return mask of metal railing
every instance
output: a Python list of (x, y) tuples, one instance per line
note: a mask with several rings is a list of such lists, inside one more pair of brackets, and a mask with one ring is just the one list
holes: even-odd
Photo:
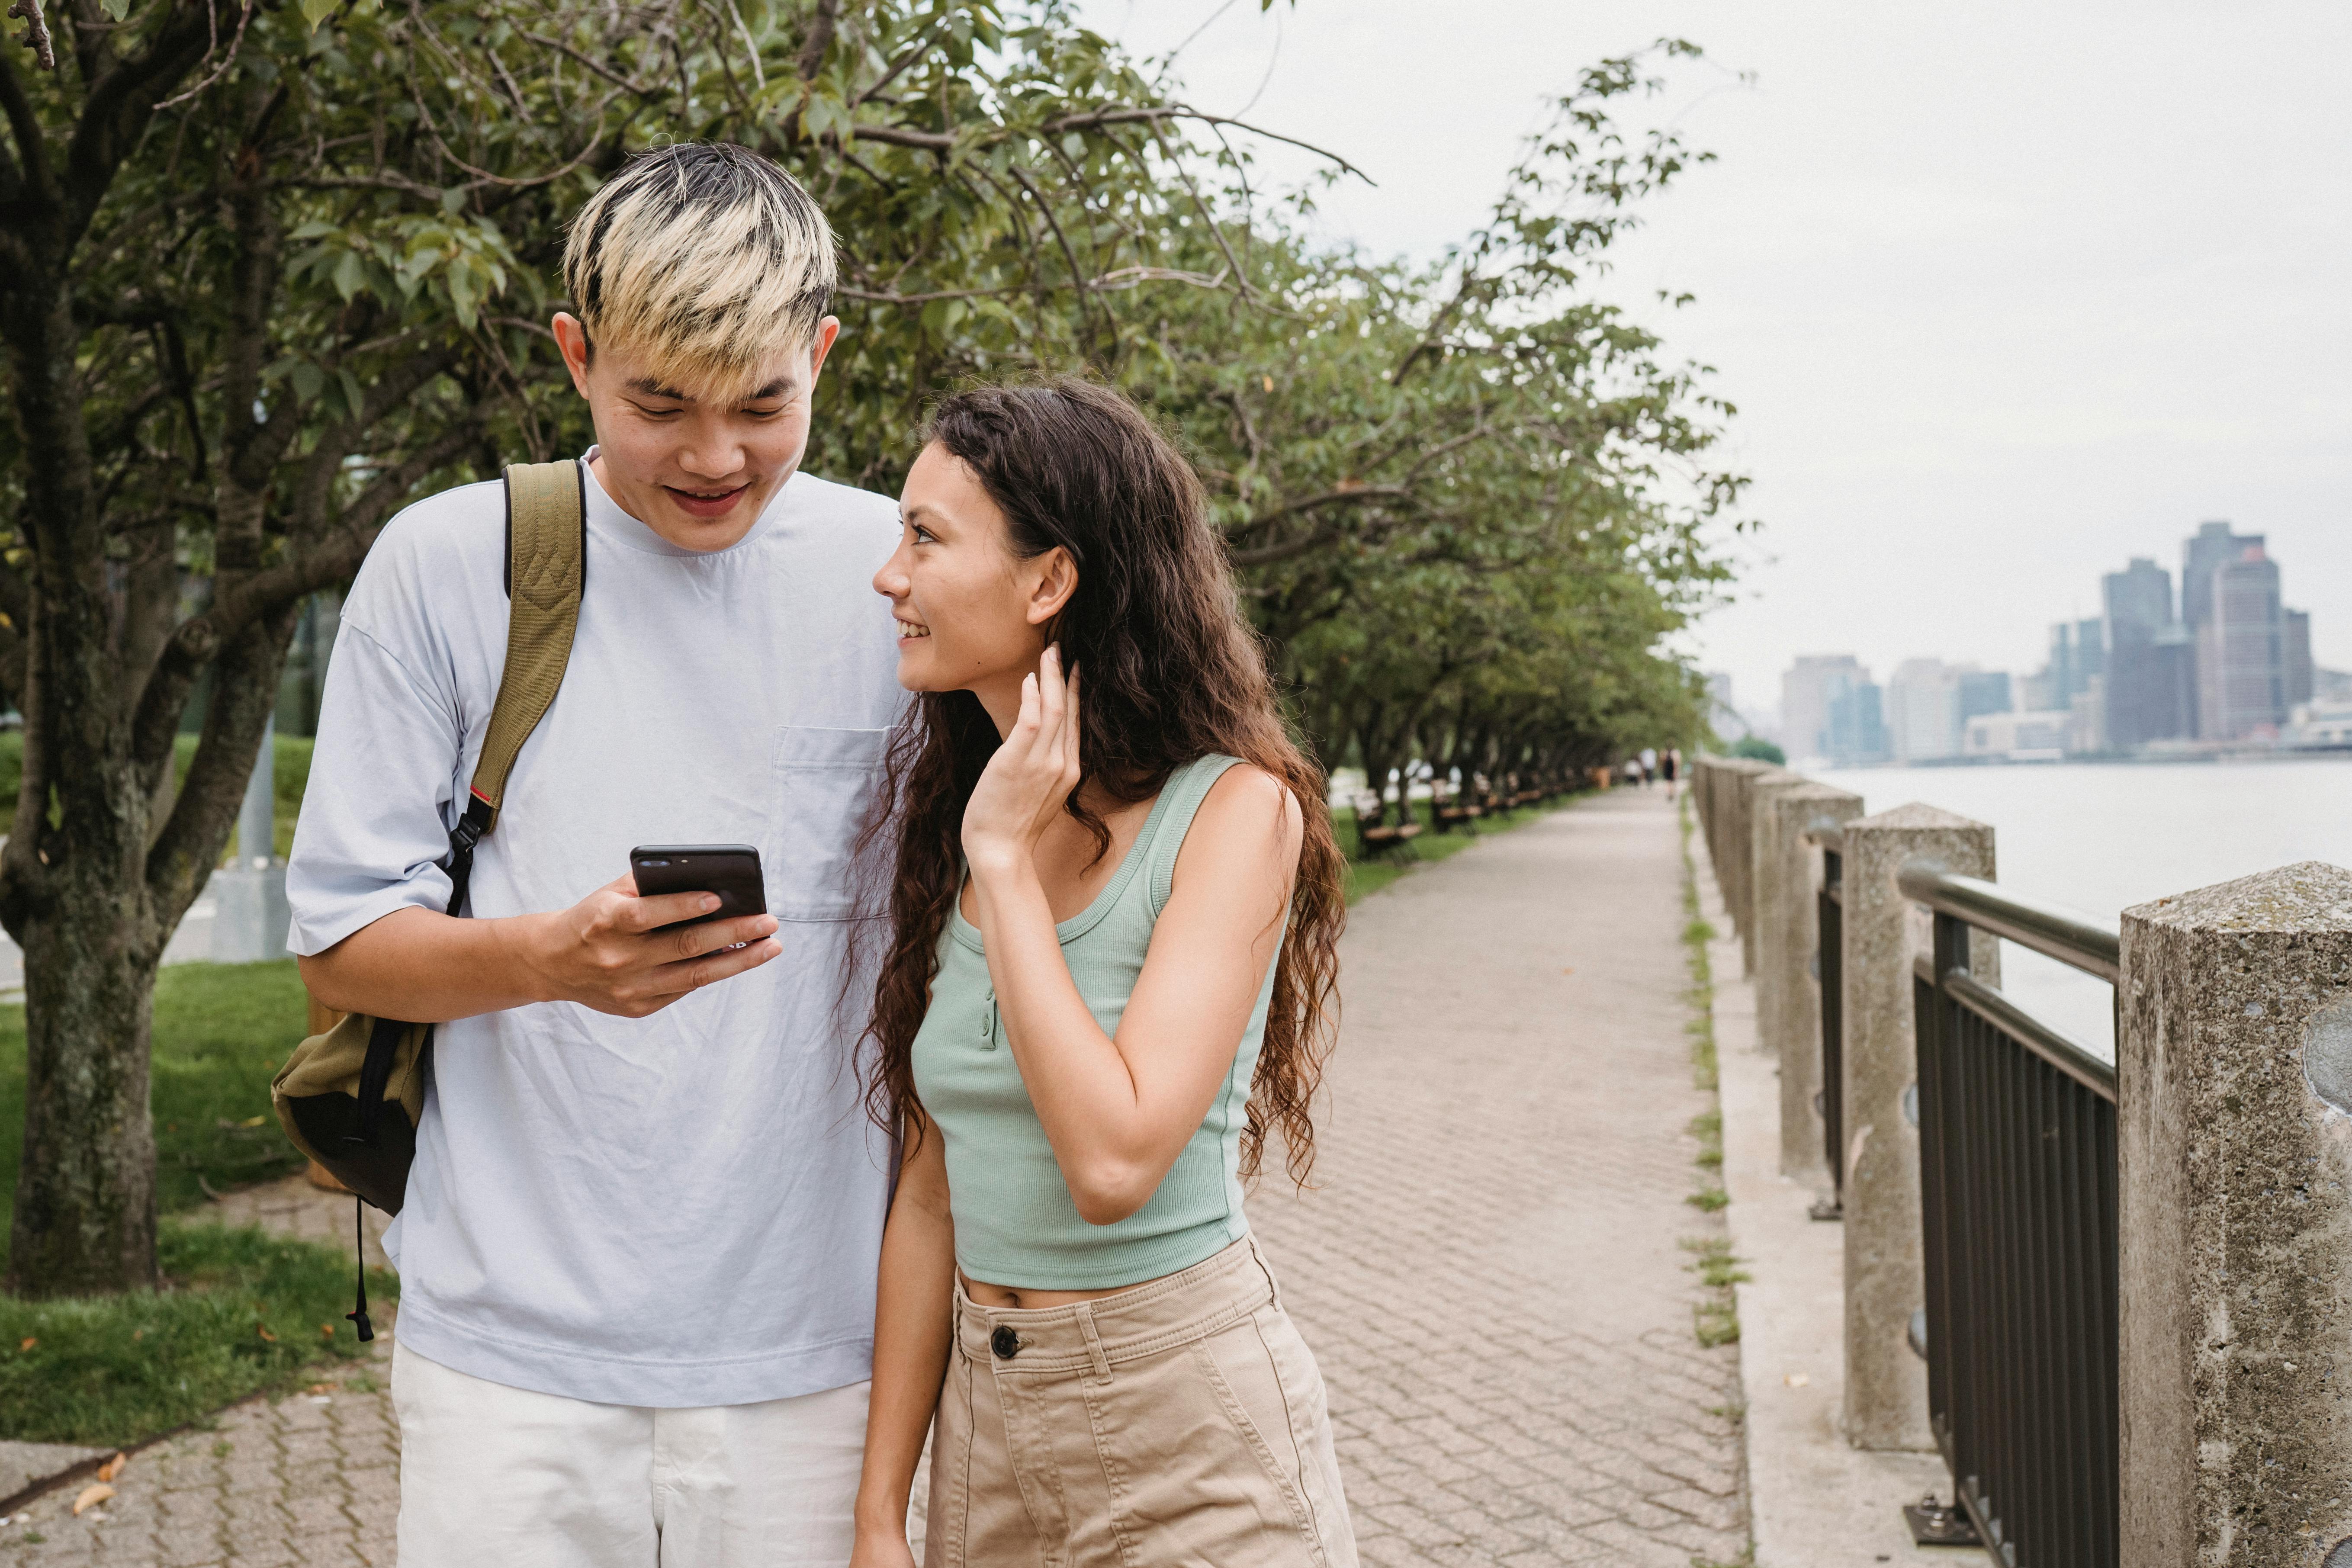
[(1961, 1501), (1990, 1552), (2008, 1568), (2116, 1568), (2119, 1531), (2116, 1078), (2114, 1066), (2021, 1009), (1970, 971), (1970, 928), (1997, 935), (2113, 983), (2120, 971), (2116, 927), (1915, 859), (1898, 875), (1902, 893), (1934, 912), (1933, 952), (1917, 960), (1915, 985), (1930, 1422)]
[(1843, 831), (1832, 824), (1810, 828), (1805, 837), (1823, 851), (1823, 879), (1817, 898), (1817, 946), (1811, 969), (1819, 988), (1819, 1015), (1821, 1028), (1821, 1077), (1814, 1103), (1822, 1121), (1825, 1163), (1832, 1183), (1830, 1197), (1812, 1205), (1809, 1213), (1817, 1220), (1842, 1220), (1844, 1166), (1843, 1098)]

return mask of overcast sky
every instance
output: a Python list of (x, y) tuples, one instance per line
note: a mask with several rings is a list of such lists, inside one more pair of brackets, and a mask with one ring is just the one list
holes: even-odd
[[(1738, 403), (1727, 453), (1755, 480), (1747, 509), (1767, 526), (1742, 544), (1738, 603), (1710, 614), (1696, 637), (1702, 663), (1732, 672), (1742, 706), (1769, 709), (1795, 654), (1853, 651), (1883, 679), (1901, 658), (1933, 656), (2024, 672), (2042, 662), (2050, 621), (2098, 613), (2098, 574), (2147, 554), (2178, 574), (2180, 542), (2205, 518), (2267, 534), (2291, 605), (2310, 609), (2320, 663), (2352, 669), (2352, 5), (2329, 2), (1939, 4), (1345, 0), (1081, 0), (1084, 19), (1140, 53), (1172, 49), (1195, 103), (1333, 147), (1377, 179), (1324, 197), (1324, 225), (1379, 250), (1432, 254), (1478, 222), (1523, 138), (1585, 63), (1671, 32), (1704, 45), (1708, 61), (1674, 68), (1670, 90), (1633, 112), (1669, 121), (1719, 159), (1657, 202), (1602, 285)], [(1307, 174), (1306, 159), (1267, 145), (1262, 167), (1280, 178)], [(1678, 311), (1648, 303), (1662, 288), (1698, 296)]]

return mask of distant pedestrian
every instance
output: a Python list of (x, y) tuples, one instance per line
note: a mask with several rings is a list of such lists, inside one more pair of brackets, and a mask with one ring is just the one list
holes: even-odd
[(1666, 786), (1666, 796), (1671, 801), (1676, 797), (1676, 784), (1681, 769), (1681, 755), (1678, 748), (1670, 748), (1664, 754), (1662, 761), (1663, 776)]
[(1644, 773), (1638, 759), (1630, 757), (1623, 762), (1620, 772), (1624, 783), (1630, 788), (1643, 783)]
[(1654, 748), (1645, 748), (1638, 754), (1641, 766), (1643, 785), (1646, 788), (1655, 775), (1659, 765), (1659, 753)]

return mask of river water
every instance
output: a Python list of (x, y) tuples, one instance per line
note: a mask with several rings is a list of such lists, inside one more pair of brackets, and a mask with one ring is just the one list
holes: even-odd
[[(1822, 772), (1809, 776), (1860, 795), (1872, 813), (1918, 801), (1990, 824), (1995, 828), (1998, 879), (2011, 888), (2113, 919), (2127, 906), (2310, 859), (2352, 868), (2352, 757), (2334, 756), (2210, 763), (2143, 764), (2033, 764)], [(2113, 1055), (2112, 990), (2105, 983), (2004, 943), (2003, 988), (2021, 1005), (2102, 1054)]]

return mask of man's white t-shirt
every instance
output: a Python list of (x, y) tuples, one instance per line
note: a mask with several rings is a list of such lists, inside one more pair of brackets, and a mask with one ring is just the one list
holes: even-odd
[[(746, 843), (759, 847), (782, 955), (637, 1021), (565, 1003), (530, 1005), (442, 1025), (404, 1209), (385, 1239), (402, 1278), (398, 1337), (425, 1358), (500, 1384), (600, 1403), (678, 1407), (768, 1401), (851, 1384), (870, 1375), (876, 1266), (889, 1187), (887, 1145), (865, 1117), (852, 1051), (871, 984), (844, 984), (859, 888), (874, 879), (850, 855), (903, 705), (889, 607), (869, 583), (898, 536), (893, 501), (803, 474), (790, 479), (741, 542), (707, 554), (671, 546), (587, 480), (587, 563), (579, 625), (560, 694), (518, 756), (496, 826), (477, 849), (469, 911), (481, 919), (566, 908), (625, 872), (635, 845)], [(502, 669), (509, 628), (502, 486), (493, 481), (449, 490), (403, 511), (380, 535), (344, 606), (288, 878), (294, 952), (312, 955), (396, 909), (446, 907), (447, 833), (462, 811)]]

